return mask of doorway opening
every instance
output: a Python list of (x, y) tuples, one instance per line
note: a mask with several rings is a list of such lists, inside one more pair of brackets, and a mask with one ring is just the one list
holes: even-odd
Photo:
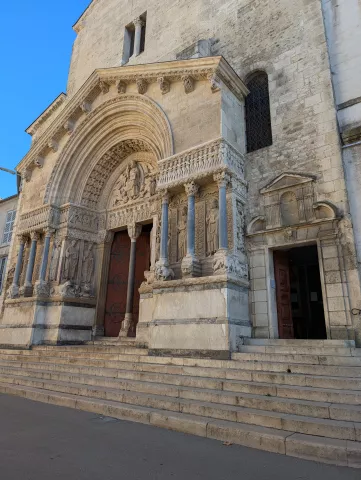
[(325, 321), (317, 246), (298, 247), (287, 250), (274, 251), (274, 260), (279, 338), (288, 339), (326, 339), (327, 335)]
[[(105, 337), (118, 337), (126, 311), (130, 253), (131, 241), (127, 231), (120, 231), (115, 233), (111, 249), (105, 309), (104, 320), (104, 333)], [(135, 337), (136, 333), (136, 327), (139, 317), (139, 306), (140, 298), (139, 289), (141, 284), (144, 280), (144, 272), (150, 268), (150, 235), (152, 228), (152, 224), (142, 226), (142, 231), (137, 240), (134, 282), (133, 319), (129, 332), (129, 336)]]

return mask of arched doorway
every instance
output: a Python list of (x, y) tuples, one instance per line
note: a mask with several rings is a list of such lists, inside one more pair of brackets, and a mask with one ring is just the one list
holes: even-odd
[[(127, 323), (126, 334), (134, 336), (139, 313), (139, 286), (144, 280), (144, 272), (154, 265), (157, 247), (155, 231), (158, 227), (161, 204), (159, 195), (156, 191), (156, 177), (158, 173), (158, 161), (173, 154), (173, 141), (169, 123), (164, 113), (153, 101), (140, 95), (124, 95), (115, 100), (105, 102), (80, 125), (63, 150), (54, 168), (45, 196), (46, 201), (59, 206), (60, 214), (60, 227), (56, 234), (61, 240), (59, 271), (54, 287), (63, 297), (76, 299), (72, 304), (72, 317), (75, 323), (83, 320), (80, 308), (92, 308), (96, 333), (117, 336), (121, 325)], [(64, 259), (71, 256), (74, 260), (71, 279), (64, 274)]]

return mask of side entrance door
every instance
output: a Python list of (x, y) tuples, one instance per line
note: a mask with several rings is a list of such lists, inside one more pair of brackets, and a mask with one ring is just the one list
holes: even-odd
[(274, 262), (276, 286), (277, 311), (278, 317), (279, 338), (284, 339), (294, 339), (294, 331), (292, 315), (291, 302), (290, 273), (288, 252), (276, 251), (274, 253)]
[(111, 250), (106, 301), (104, 321), (104, 333), (106, 337), (116, 337), (119, 335), (121, 324), (124, 319), (126, 309), (127, 291), (130, 251), (130, 239), (126, 230), (115, 233)]

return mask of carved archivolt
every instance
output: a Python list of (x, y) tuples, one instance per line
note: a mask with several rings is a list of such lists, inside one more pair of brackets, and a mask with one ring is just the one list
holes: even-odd
[(133, 145), (131, 151), (152, 151), (156, 159), (166, 158), (173, 154), (173, 142), (171, 129), (167, 118), (162, 110), (150, 99), (141, 95), (134, 94), (130, 95), (126, 94), (103, 103), (100, 107), (88, 114), (67, 143), (60, 154), (47, 186), (44, 202), (61, 203), (78, 200), (79, 190), (83, 191), (83, 181), (89, 177), (89, 169), (93, 170), (104, 155), (121, 142), (128, 142), (142, 143), (142, 147)]

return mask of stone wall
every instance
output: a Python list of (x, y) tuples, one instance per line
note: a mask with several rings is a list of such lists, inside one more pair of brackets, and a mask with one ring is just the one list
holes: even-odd
[[(6, 220), (7, 212), (17, 209), (18, 202), (18, 198), (17, 196), (11, 197), (7, 199), (0, 200), (0, 258), (4, 257), (8, 257), (10, 252), (11, 243), (2, 243), (5, 224)], [(4, 282), (2, 291), (0, 293), (0, 313), (1, 311), (5, 293), (6, 287), (6, 274), (4, 274), (3, 280)], [(8, 261), (6, 267), (9, 271), (9, 263)]]
[(361, 0), (322, 0), (326, 33), (331, 65), (336, 104), (338, 108), (338, 118), (341, 130), (361, 125), (361, 51), (360, 47), (361, 39)]

